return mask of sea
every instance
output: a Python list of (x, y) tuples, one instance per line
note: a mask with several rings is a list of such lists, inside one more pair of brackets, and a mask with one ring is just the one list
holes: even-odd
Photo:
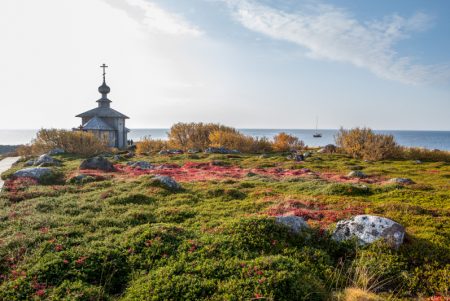
[[(412, 147), (422, 147), (432, 149), (446, 150), (450, 151), (450, 131), (417, 131), (395, 130), (382, 130), (374, 132), (385, 134), (392, 134), (400, 145)], [(270, 139), (280, 132), (285, 132), (295, 136), (304, 141), (307, 146), (322, 146), (334, 143), (334, 138), (338, 130), (331, 129), (318, 131), (322, 134), (322, 138), (313, 138), (315, 130), (309, 129), (239, 129), (244, 134), (256, 137), (266, 137)], [(17, 145), (30, 143), (36, 134), (37, 130), (0, 130), (0, 145)], [(170, 129), (131, 129), (128, 138), (136, 142), (146, 137), (150, 137), (154, 139), (167, 139), (167, 134)]]

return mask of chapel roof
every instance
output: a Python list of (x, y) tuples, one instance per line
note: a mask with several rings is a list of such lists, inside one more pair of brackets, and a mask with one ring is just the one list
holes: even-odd
[(82, 129), (85, 130), (93, 130), (114, 131), (114, 129), (104, 122), (101, 118), (97, 117), (93, 117), (87, 122), (83, 125), (82, 124)]
[(75, 117), (101, 117), (120, 118), (129, 119), (129, 117), (109, 107), (98, 107), (80, 114)]

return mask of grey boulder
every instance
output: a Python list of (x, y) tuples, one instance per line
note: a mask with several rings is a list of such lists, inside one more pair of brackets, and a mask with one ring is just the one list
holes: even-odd
[(168, 176), (164, 176), (158, 175), (154, 177), (154, 181), (155, 180), (160, 183), (167, 188), (173, 190), (177, 190), (181, 189), (181, 186), (172, 178)]
[(275, 219), (276, 223), (283, 225), (289, 228), (292, 232), (296, 233), (300, 233), (302, 230), (310, 228), (309, 227), (309, 226), (305, 220), (301, 217), (293, 216), (277, 216)]
[(60, 165), (60, 161), (53, 158), (49, 155), (46, 154), (42, 155), (34, 162), (35, 167), (36, 166), (40, 166), (42, 167), (49, 166), (58, 166)]
[(416, 183), (412, 180), (408, 178), (393, 178), (388, 181), (391, 183), (402, 184), (407, 185), (414, 184)]
[(336, 146), (332, 144), (329, 144), (319, 150), (318, 152), (320, 153), (324, 153), (328, 154), (335, 153), (337, 151), (337, 147)]
[(403, 226), (392, 220), (382, 217), (370, 215), (359, 215), (349, 219), (338, 222), (332, 237), (337, 241), (343, 241), (351, 239), (357, 239), (358, 244), (363, 245), (370, 244), (378, 240), (383, 239), (390, 245), (395, 248), (398, 248), (403, 242), (405, 234), (405, 230)]
[(366, 178), (367, 176), (366, 174), (361, 171), (357, 170), (353, 171), (351, 171), (347, 176), (347, 177), (352, 178)]
[(40, 180), (45, 176), (49, 176), (53, 174), (53, 170), (51, 168), (43, 167), (30, 167), (32, 168), (27, 168), (16, 171), (13, 175), (13, 177), (18, 178), (31, 178), (36, 180)]
[(150, 162), (142, 161), (138, 161), (136, 162), (128, 162), (127, 165), (133, 168), (138, 168), (144, 170), (154, 169), (154, 166), (149, 163)]
[(86, 170), (90, 169), (95, 170), (100, 170), (108, 172), (112, 171), (116, 171), (112, 163), (106, 159), (100, 156), (97, 157), (91, 158), (84, 160), (81, 164), (79, 168), (82, 170)]

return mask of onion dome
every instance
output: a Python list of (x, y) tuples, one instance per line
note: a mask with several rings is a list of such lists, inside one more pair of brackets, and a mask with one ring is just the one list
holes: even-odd
[(102, 85), (98, 88), (99, 93), (103, 95), (109, 94), (111, 89), (110, 88), (106, 83), (105, 80)]

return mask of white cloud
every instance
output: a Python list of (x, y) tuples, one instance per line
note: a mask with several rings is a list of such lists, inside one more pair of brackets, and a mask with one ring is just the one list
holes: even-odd
[(273, 38), (292, 42), (309, 49), (307, 55), (312, 58), (350, 63), (358, 67), (365, 68), (381, 78), (398, 81), (410, 84), (434, 83), (448, 80), (450, 76), (450, 69), (448, 65), (427, 65), (417, 64), (412, 58), (399, 55), (394, 48), (394, 44), (409, 37), (411, 33), (428, 29), (431, 24), (431, 17), (420, 12), (407, 19), (396, 14), (376, 21), (366, 22), (359, 21), (345, 10), (338, 7), (317, 3), (306, 5), (299, 11), (287, 12), (264, 5), (253, 0), (224, 0), (232, 9), (234, 18), (247, 28)]
[(121, 7), (134, 17), (134, 19), (139, 21), (144, 28), (152, 33), (157, 33), (184, 36), (200, 36), (204, 33), (199, 28), (191, 24), (180, 15), (169, 12), (152, 2), (145, 0), (122, 0), (118, 1), (114, 0), (110, 0), (106, 3)]

